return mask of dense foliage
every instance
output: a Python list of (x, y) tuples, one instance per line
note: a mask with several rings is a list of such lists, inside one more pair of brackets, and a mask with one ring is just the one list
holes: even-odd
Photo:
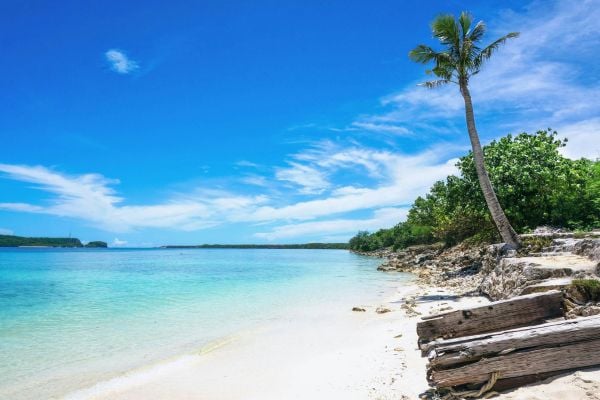
[[(566, 140), (558, 140), (556, 132), (549, 129), (532, 134), (523, 133), (516, 136), (509, 135), (491, 143), (484, 148), (486, 166), (499, 200), (514, 228), (521, 233), (529, 231), (535, 227), (545, 225), (575, 229), (600, 228), (600, 162), (584, 159), (572, 160), (561, 155), (560, 149), (566, 145)], [(474, 241), (491, 241), (499, 239), (490, 217), (480, 188), (471, 152), (458, 161), (457, 165), (461, 176), (448, 176), (446, 180), (435, 182), (426, 196), (417, 198), (409, 211), (407, 220), (389, 229), (383, 229), (374, 233), (360, 232), (350, 241), (351, 250), (368, 251), (391, 246), (402, 248), (410, 245), (443, 242), (450, 245), (468, 239)]]

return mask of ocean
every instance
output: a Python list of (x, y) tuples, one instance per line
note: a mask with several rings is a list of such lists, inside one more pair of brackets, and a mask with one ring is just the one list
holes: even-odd
[(0, 398), (13, 400), (55, 398), (109, 379), (134, 369), (176, 356), (205, 350), (229, 337), (269, 322), (300, 315), (299, 310), (325, 304), (335, 304), (348, 311), (356, 302), (378, 298), (384, 288), (396, 286), (398, 277), (375, 271), (381, 260), (357, 255), (341, 250), (185, 249), (6, 249), (0, 249)]

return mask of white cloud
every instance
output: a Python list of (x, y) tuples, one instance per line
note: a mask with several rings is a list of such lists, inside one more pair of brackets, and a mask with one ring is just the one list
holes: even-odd
[(455, 159), (449, 159), (448, 152), (454, 148), (447, 145), (412, 155), (406, 155), (389, 151), (354, 147), (335, 150), (330, 148), (328, 153), (321, 154), (322, 158), (316, 157), (314, 151), (304, 157), (297, 157), (308, 159), (324, 168), (347, 168), (354, 165), (367, 166), (367, 170), (379, 170), (377, 182), (373, 186), (360, 188), (352, 186), (342, 186), (332, 191), (330, 196), (284, 205), (280, 207), (265, 206), (259, 207), (247, 218), (255, 221), (306, 220), (365, 209), (410, 205), (417, 196), (425, 193), (433, 182), (456, 172)]
[(246, 184), (255, 186), (264, 187), (268, 186), (268, 182), (266, 178), (264, 176), (254, 175), (249, 175), (242, 178), (241, 181)]
[(235, 163), (236, 166), (243, 167), (258, 168), (259, 166), (258, 164), (245, 160), (240, 160)]
[(4, 228), (0, 228), (0, 234), (3, 235), (12, 235), (15, 233), (10, 229)]
[(346, 233), (345, 240), (347, 240), (359, 230), (375, 230), (386, 227), (391, 227), (407, 216), (408, 208), (384, 208), (375, 210), (373, 217), (368, 219), (339, 219), (308, 222), (278, 226), (267, 232), (255, 233), (256, 237), (272, 241), (273, 240), (286, 239), (301, 236), (312, 235), (314, 236), (336, 234), (339, 239), (341, 233)]
[(324, 173), (316, 168), (295, 162), (290, 162), (288, 168), (278, 168), (275, 174), (276, 178), (281, 181), (287, 181), (299, 187), (299, 193), (304, 194), (318, 194), (324, 192), (330, 185)]
[(561, 137), (566, 137), (568, 140), (567, 146), (561, 149), (562, 153), (569, 158), (576, 159), (583, 157), (588, 158), (593, 160), (600, 159), (600, 117), (599, 117), (557, 127)]
[(113, 246), (117, 247), (122, 246), (124, 246), (128, 244), (128, 241), (124, 240), (120, 240), (120, 239), (115, 237), (113, 241)]
[(105, 56), (110, 65), (112, 70), (120, 74), (128, 74), (134, 71), (140, 67), (137, 62), (129, 58), (123, 51), (116, 49), (111, 49), (105, 52)]
[(25, 203), (0, 203), (0, 209), (43, 214), (81, 219), (97, 227), (114, 232), (122, 232), (138, 228), (171, 228), (183, 230), (195, 230), (218, 225), (226, 220), (226, 214), (258, 206), (266, 201), (265, 196), (238, 196), (226, 192), (206, 191), (197, 191), (187, 195), (182, 195), (159, 204), (149, 205), (122, 205), (124, 199), (117, 196), (110, 186), (118, 181), (108, 179), (98, 174), (89, 174), (70, 176), (39, 166), (31, 166), (0, 164), (0, 172), (5, 173), (8, 178), (36, 184), (35, 188), (42, 190), (53, 195), (47, 205), (36, 205)]
[[(359, 176), (355, 168), (361, 168), (366, 179), (363, 186), (340, 185), (307, 200), (297, 201), (288, 192), (275, 199), (262, 195), (244, 195), (221, 190), (196, 189), (186, 193), (180, 193), (160, 203), (147, 205), (130, 205), (112, 189), (119, 182), (97, 174), (68, 175), (40, 166), (32, 166), (0, 164), (0, 170), (7, 178), (34, 184), (34, 188), (49, 194), (49, 199), (42, 203), (6, 202), (0, 203), (0, 209), (75, 218), (101, 229), (112, 232), (125, 232), (136, 229), (151, 228), (164, 228), (193, 231), (230, 223), (279, 223), (288, 224), (294, 221), (312, 221), (361, 210), (407, 207), (417, 195), (425, 194), (432, 182), (456, 171), (453, 159), (449, 160), (448, 152), (453, 146), (445, 146), (410, 155), (357, 146), (339, 147), (331, 143), (323, 143), (291, 157), (297, 160), (290, 163), (292, 169), (306, 173), (317, 171), (323, 176), (350, 169)], [(300, 176), (281, 169), (275, 172), (275, 179), (294, 179), (296, 184), (303, 185), (300, 190), (320, 190), (331, 185), (328, 181)], [(333, 226), (340, 228), (351, 225), (343, 219), (319, 227), (327, 234), (335, 234)], [(255, 183), (276, 184), (265, 179)], [(355, 225), (352, 230), (369, 228)], [(290, 227), (281, 230), (290, 232)]]

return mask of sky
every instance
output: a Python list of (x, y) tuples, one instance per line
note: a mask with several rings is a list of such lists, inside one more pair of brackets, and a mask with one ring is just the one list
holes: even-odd
[(415, 197), (425, 194), (433, 182), (456, 172), (455, 161), (469, 150), (462, 99), (455, 85), (433, 90), (417, 85), (427, 78), (424, 67), (411, 62), (406, 54), (419, 43), (435, 46), (429, 24), (437, 14), (469, 11), (488, 26), (487, 42), (514, 30), (522, 34), (502, 48), (471, 82), (476, 117), (483, 144), (509, 133), (532, 132), (551, 127), (570, 140), (563, 153), (570, 158), (600, 158), (600, 0), (494, 1), (456, 0), (411, 2), (394, 0), (282, 1), (59, 1), (4, 0), (0, 5), (0, 42), (4, 58), (0, 72), (0, 235), (78, 237), (84, 241), (104, 240), (111, 246), (155, 246), (168, 244), (345, 242), (358, 231), (391, 227), (404, 218)]

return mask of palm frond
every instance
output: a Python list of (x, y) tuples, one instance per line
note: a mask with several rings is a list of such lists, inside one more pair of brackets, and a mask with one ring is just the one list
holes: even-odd
[(486, 26), (484, 22), (480, 20), (470, 32), (468, 32), (467, 36), (470, 41), (474, 43), (480, 41), (483, 36), (484, 35), (486, 30)]
[(438, 77), (447, 80), (451, 79), (452, 75), (455, 70), (455, 68), (454, 64), (442, 62), (438, 63), (436, 63), (436, 66), (430, 71)]
[(425, 64), (431, 61), (436, 59), (439, 53), (432, 49), (432, 48), (423, 44), (419, 45), (409, 52), (409, 58), (414, 61), (420, 63)]
[(434, 35), (443, 45), (452, 46), (456, 49), (459, 49), (460, 38), (459, 29), (454, 17), (455, 16), (449, 15), (441, 15), (434, 20), (432, 24), (432, 31)]
[(459, 23), (461, 27), (462, 35), (462, 39), (466, 38), (469, 32), (472, 21), (472, 17), (468, 12), (464, 11), (460, 15), (459, 19)]
[(424, 86), (431, 89), (436, 88), (442, 86), (451, 82), (451, 80), (447, 79), (440, 79), (442, 80), (429, 81), (419, 84), (419, 86)]
[(481, 67), (486, 60), (489, 59), (496, 50), (509, 39), (513, 38), (517, 38), (519, 36), (519, 32), (512, 32), (498, 39), (480, 51), (476, 58), (473, 60), (473, 64), (472, 66), (473, 72), (478, 72)]

